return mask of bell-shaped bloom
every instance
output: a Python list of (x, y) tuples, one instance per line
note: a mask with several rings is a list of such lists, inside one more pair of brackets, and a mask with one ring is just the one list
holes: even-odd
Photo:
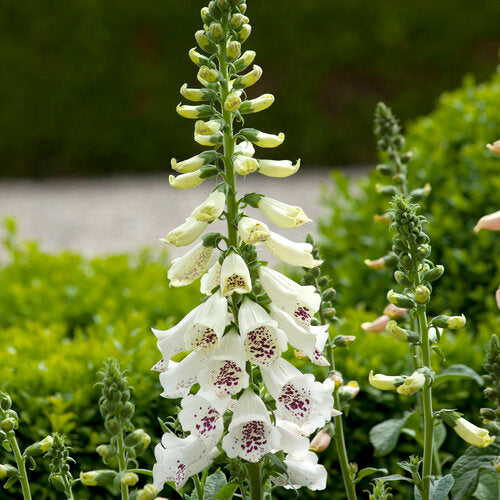
[(285, 133), (280, 133), (277, 135), (264, 133), (256, 129), (251, 128), (241, 129), (240, 134), (248, 140), (257, 145), (264, 148), (273, 148), (278, 146), (282, 144), (285, 138)]
[(264, 215), (276, 225), (283, 228), (296, 228), (310, 220), (301, 208), (297, 206), (292, 206), (264, 196), (260, 198), (257, 206)]
[(242, 217), (238, 223), (238, 234), (241, 240), (246, 243), (254, 245), (262, 242), (269, 238), (271, 234), (266, 224), (263, 223), (255, 219), (248, 217)]
[(455, 420), (455, 425), (453, 428), (460, 437), (469, 444), (473, 446), (483, 448), (489, 446), (495, 440), (495, 436), (490, 436), (488, 430), (474, 425), (462, 417), (460, 417)]
[(160, 443), (155, 448), (155, 456), (156, 462), (153, 467), (153, 484), (160, 492), (166, 482), (174, 482), (177, 489), (182, 488), (189, 478), (209, 467), (215, 457), (219, 455), (219, 451), (214, 447), (207, 447), (202, 445), (196, 436), (191, 435), (186, 438), (180, 438), (170, 432), (163, 435)]
[(312, 246), (308, 243), (298, 243), (291, 241), (276, 233), (271, 232), (271, 237), (267, 239), (264, 243), (267, 248), (273, 255), (287, 264), (309, 268), (313, 268), (321, 265), (323, 261), (314, 259), (312, 255)]
[(177, 113), (181, 116), (190, 119), (207, 118), (213, 115), (213, 109), (208, 105), (199, 105), (195, 106), (189, 105), (183, 105), (179, 104), (176, 109)]
[(261, 77), (263, 72), (261, 67), (257, 65), (254, 65), (252, 70), (244, 75), (243, 75), (237, 79), (237, 86), (240, 88), (244, 88), (252, 85), (256, 83)]
[(287, 453), (304, 453), (308, 451), (310, 444), (308, 437), (307, 438), (300, 426), (292, 422), (282, 419), (278, 416), (276, 416), (276, 428), (278, 429), (280, 436), (279, 449)]
[(221, 132), (217, 132), (216, 134), (211, 135), (207, 135), (195, 134), (194, 137), (195, 142), (203, 146), (206, 146), (211, 147), (221, 145), (223, 140), (223, 136)]
[(179, 162), (174, 158), (171, 161), (171, 165), (172, 169), (183, 174), (190, 173), (194, 172), (198, 170), (203, 166), (215, 161), (217, 155), (216, 151), (205, 151), (197, 155), (192, 157), (186, 160)]
[(206, 246), (201, 242), (183, 256), (173, 260), (167, 276), (170, 281), (170, 286), (177, 287), (188, 285), (200, 277), (206, 270), (210, 263), (214, 247), (210, 246)]
[(191, 217), (195, 218), (196, 220), (208, 223), (214, 221), (219, 218), (223, 211), (225, 206), (226, 197), (224, 193), (218, 190), (212, 192), (204, 202), (195, 208), (191, 214)]
[(227, 300), (219, 290), (197, 308), (197, 312), (193, 319), (193, 321), (186, 330), (184, 336), (185, 350), (194, 350), (200, 352), (207, 352), (215, 348), (224, 331), (227, 320)]
[(228, 94), (224, 102), (224, 109), (228, 111), (235, 112), (238, 110), (242, 102), (240, 97), (241, 93), (242, 92), (238, 91), (236, 92), (232, 92)]
[(189, 245), (199, 238), (200, 236), (206, 228), (208, 224), (207, 222), (202, 222), (190, 216), (183, 224), (169, 232), (165, 238), (160, 240), (166, 243), (179, 247)]
[(220, 278), (221, 266), (218, 261), (201, 277), (200, 286), (200, 293), (207, 295), (211, 295), (213, 289), (220, 285)]
[(365, 322), (361, 324), (361, 328), (366, 331), (370, 332), (379, 333), (384, 332), (387, 324), (390, 320), (389, 316), (384, 314), (376, 319), (372, 322)]
[(302, 286), (298, 284), (284, 275), (266, 266), (261, 266), (258, 271), (261, 284), (269, 297), (276, 306), (290, 315), (301, 326), (307, 329), (310, 325), (312, 317), (319, 309), (321, 301), (321, 297), (313, 286)]
[(169, 184), (173, 187), (179, 189), (189, 189), (197, 186), (201, 184), (204, 180), (201, 176), (200, 170), (196, 170), (185, 174), (181, 174), (177, 176), (169, 175)]
[(217, 96), (216, 92), (213, 90), (205, 88), (198, 89), (192, 88), (188, 88), (188, 85), (186, 83), (181, 86), (180, 92), (182, 96), (189, 100), (197, 102), (202, 101), (207, 101), (215, 99)]
[(219, 398), (224, 398), (238, 393), (242, 389), (248, 387), (249, 381), (249, 376), (245, 369), (246, 365), (246, 355), (244, 350), (242, 337), (233, 329), (228, 332), (221, 338), (218, 346), (210, 355), (204, 368), (199, 371), (198, 376), (198, 381), (201, 388), (205, 391), (215, 393)]
[(193, 352), (179, 362), (169, 361), (167, 370), (160, 374), (160, 382), (163, 388), (162, 396), (170, 399), (182, 397), (186, 396), (189, 392), (191, 388), (197, 381), (197, 374), (201, 367), (203, 367), (206, 360), (206, 356)]
[(306, 355), (314, 364), (321, 366), (328, 366), (329, 363), (322, 353), (329, 336), (328, 331), (328, 325), (311, 326), (307, 329), (300, 326), (291, 316), (280, 309), (271, 302), (270, 308), (271, 314), (271, 318), (277, 322), (279, 329), (285, 332), (289, 344)]
[(208, 82), (213, 83), (217, 82), (219, 78), (219, 73), (216, 69), (210, 68), (207, 66), (203, 65), (198, 69), (198, 74), (199, 78)]
[(269, 414), (262, 400), (250, 389), (246, 389), (238, 400), (234, 409), (232, 419), (228, 429), (230, 431), (223, 437), (222, 446), (229, 458), (234, 458), (239, 457), (253, 463), (260, 461), (264, 455), (278, 448), (280, 438), (278, 430), (271, 423)]
[(259, 164), (258, 172), (266, 176), (270, 177), (281, 178), (285, 178), (292, 175), (297, 172), (300, 167), (300, 159), (294, 164), (288, 160), (265, 160), (258, 160)]
[(248, 141), (243, 141), (237, 144), (236, 144), (234, 149), (234, 153), (240, 153), (245, 156), (252, 157), (255, 153), (255, 149), (252, 143)]
[(244, 176), (254, 172), (258, 169), (258, 161), (252, 157), (246, 156), (242, 154), (239, 154), (234, 157), (233, 164), (235, 172), (240, 175)]
[(490, 214), (486, 215), (479, 219), (479, 220), (474, 228), (474, 232), (478, 232), (482, 229), (493, 231), (500, 231), (500, 211)]
[(212, 393), (200, 390), (195, 396), (191, 394), (184, 397), (181, 402), (182, 409), (179, 413), (178, 417), (183, 430), (197, 437), (205, 445), (214, 445), (221, 439), (224, 429), (224, 424), (223, 417), (230, 402), (230, 398), (221, 399)]
[(370, 385), (380, 390), (396, 390), (404, 381), (404, 377), (400, 376), (389, 376), (381, 374), (375, 374), (371, 370), (369, 376), (369, 381)]
[(195, 134), (202, 135), (210, 136), (215, 134), (221, 130), (221, 123), (216, 120), (211, 120), (207, 121), (199, 120), (195, 122)]
[(487, 144), (487, 148), (493, 153), (497, 155), (500, 155), (500, 140), (496, 140), (493, 144)]
[(318, 464), (318, 458), (316, 454), (310, 451), (304, 453), (298, 454), (288, 454), (284, 460), (287, 470), (287, 475), (281, 474), (277, 476), (273, 476), (272, 481), (276, 484), (280, 485), (287, 489), (297, 489), (301, 487), (305, 487), (313, 491), (326, 489), (327, 472), (323, 465)]
[(261, 372), (265, 386), (276, 402), (276, 412), (282, 419), (298, 424), (307, 435), (324, 425), (332, 416), (334, 382), (328, 378), (323, 383), (317, 382), (312, 374), (304, 374), (283, 358), (279, 358), (276, 362), (268, 367), (261, 367)]
[(252, 362), (262, 367), (268, 366), (276, 361), (287, 347), (286, 334), (279, 329), (277, 324), (262, 307), (248, 298), (244, 298), (239, 309), (238, 319), (240, 332), (244, 340), (244, 347), (247, 354), (247, 358)]
[(413, 374), (408, 377), (406, 377), (403, 383), (397, 387), (397, 393), (408, 396), (412, 395), (419, 391), (426, 383), (426, 378), (424, 374), (417, 370)]
[(268, 108), (273, 104), (275, 99), (273, 95), (268, 93), (262, 95), (257, 98), (245, 101), (240, 107), (240, 113), (245, 114), (250, 113), (254, 113), (259, 112)]
[(224, 259), (221, 269), (220, 282), (221, 289), (224, 295), (230, 295), (235, 292), (239, 294), (245, 294), (251, 292), (252, 286), (249, 270), (242, 257), (234, 252), (230, 252)]

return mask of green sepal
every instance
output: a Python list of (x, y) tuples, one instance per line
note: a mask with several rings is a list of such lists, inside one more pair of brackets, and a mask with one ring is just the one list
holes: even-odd
[(257, 208), (259, 202), (263, 196), (263, 195), (253, 192), (255, 193), (249, 193), (244, 196), (241, 200), (242, 201), (248, 205), (254, 208)]
[(200, 168), (200, 178), (204, 179), (213, 177), (219, 174), (220, 172), (219, 168), (217, 166), (213, 165), (205, 165)]

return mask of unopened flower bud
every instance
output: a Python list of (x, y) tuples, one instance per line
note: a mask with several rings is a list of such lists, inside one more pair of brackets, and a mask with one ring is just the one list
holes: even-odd
[(237, 92), (233, 92), (228, 94), (224, 102), (224, 108), (229, 111), (234, 112), (238, 110), (241, 104), (241, 99)]
[(246, 17), (242, 14), (240, 13), (237, 13), (233, 14), (230, 20), (230, 24), (233, 29), (236, 29), (240, 27), (243, 23), (244, 17)]
[(32, 457), (40, 455), (48, 451), (52, 447), (53, 443), (53, 438), (49, 435), (42, 440), (34, 443), (25, 449), (24, 454), (27, 456), (32, 456)]
[(340, 388), (343, 384), (343, 377), (341, 373), (339, 371), (335, 370), (331, 375), (330, 377), (333, 382), (334, 380), (335, 388), (336, 389)]
[(138, 491), (137, 494), (137, 500), (153, 500), (155, 499), (158, 492), (158, 489), (151, 484), (147, 484), (143, 489)]
[(416, 306), (413, 300), (405, 295), (396, 293), (392, 290), (388, 290), (387, 297), (388, 301), (397, 306), (401, 308), (412, 308)]
[(133, 486), (139, 481), (139, 477), (135, 473), (126, 471), (120, 478), (120, 483), (124, 486)]
[(217, 39), (221, 38), (223, 34), (223, 30), (221, 24), (217, 22), (210, 24), (209, 31), (210, 29), (210, 34), (216, 39)]
[(55, 487), (58, 491), (65, 491), (67, 486), (67, 485), (64, 480), (64, 476), (61, 474), (51, 474), (48, 479), (51, 485)]
[(112, 446), (103, 444), (98, 446), (97, 445), (96, 452), (103, 458), (111, 456), (115, 454), (115, 452)]
[(493, 154), (500, 155), (500, 140), (496, 140), (493, 144), (487, 144), (487, 146), (486, 146)]
[(328, 433), (321, 429), (314, 437), (311, 442), (309, 447), (310, 451), (316, 452), (316, 453), (325, 451), (329, 446), (331, 441), (331, 437)]
[(347, 347), (349, 346), (355, 341), (356, 337), (351, 335), (337, 335), (333, 340), (334, 345), (338, 347)]
[(219, 74), (217, 70), (209, 68), (210, 67), (205, 66), (201, 66), (198, 72), (198, 77), (208, 82), (212, 83), (217, 82), (219, 78)]
[(8, 464), (0, 464), (0, 479), (2, 479), (14, 476), (18, 474), (18, 469)]
[(336, 309), (332, 307), (330, 308), (328, 308), (323, 311), (323, 316), (326, 318), (330, 319), (336, 316)]
[(95, 471), (81, 472), (80, 476), (81, 483), (87, 486), (99, 486), (107, 484), (113, 481), (113, 479), (117, 476), (118, 472), (111, 470), (93, 470)]
[(442, 328), (454, 329), (458, 329), (463, 327), (466, 323), (466, 319), (463, 314), (460, 316), (451, 316), (453, 317), (443, 315), (439, 316), (432, 319), (430, 325)]
[(227, 44), (226, 50), (226, 54), (227, 58), (231, 61), (233, 61), (239, 58), (241, 54), (241, 45), (239, 42), (235, 41), (229, 41)]
[(240, 31), (238, 33), (238, 40), (242, 43), (246, 41), (249, 37), (252, 29), (250, 24), (243, 24), (241, 27)]
[(376, 184), (375, 188), (377, 192), (378, 193), (383, 195), (392, 196), (393, 196), (399, 193), (398, 189), (394, 186), (390, 185), (386, 185)]
[(113, 435), (115, 435), (119, 433), (121, 428), (120, 424), (118, 420), (114, 418), (111, 418), (105, 421), (105, 427), (108, 432)]
[(393, 173), (393, 169), (391, 166), (384, 164), (380, 164), (375, 167), (376, 171), (384, 175), (390, 175)]
[(207, 118), (211, 117), (213, 112), (212, 108), (208, 105), (197, 105), (199, 106), (183, 105), (179, 104), (176, 109), (177, 113), (181, 116), (185, 118), (192, 119)]
[(221, 11), (229, 10), (230, 4), (229, 0), (217, 0), (217, 5)]
[(235, 60), (234, 66), (237, 72), (239, 72), (243, 71), (252, 64), (256, 56), (256, 52), (251, 50), (246, 50), (242, 55), (236, 62)]
[(484, 420), (492, 421), (496, 420), (497, 416), (495, 410), (494, 410), (490, 408), (481, 408), (480, 410), (480, 414)]
[(262, 111), (270, 107), (273, 103), (275, 99), (272, 94), (264, 94), (259, 97), (254, 99), (243, 102), (240, 108), (240, 112), (243, 114), (254, 113)]
[(237, 78), (234, 83), (233, 86), (234, 89), (242, 89), (250, 86), (255, 84), (261, 77), (263, 72), (261, 67), (257, 65), (254, 65), (253, 69), (249, 72), (244, 75)]
[(198, 30), (195, 34), (195, 38), (198, 44), (201, 49), (208, 53), (213, 54), (217, 52), (217, 47), (206, 35), (204, 31), (205, 30)]
[(416, 287), (415, 292), (415, 300), (420, 304), (424, 304), (428, 302), (429, 301), (431, 292), (430, 291), (427, 287), (423, 285), (420, 285)]
[(406, 330), (398, 326), (397, 322), (393, 320), (390, 320), (387, 324), (385, 330), (387, 334), (400, 341), (405, 342), (408, 340), (409, 336), (409, 332)]
[(191, 48), (188, 54), (190, 56), (189, 57), (193, 63), (199, 66), (209, 64), (209, 59), (203, 55), (198, 52), (197, 52), (195, 48)]
[(405, 379), (402, 385), (397, 386), (397, 393), (408, 396), (412, 395), (419, 391), (426, 383), (427, 380), (425, 374), (417, 370), (410, 376)]
[(423, 280), (430, 282), (434, 281), (440, 278), (444, 272), (444, 268), (442, 265), (438, 265), (426, 271), (423, 276)]
[(0, 422), (0, 429), (5, 432), (9, 432), (17, 427), (17, 423), (15, 419), (11, 418), (6, 418)]
[(144, 430), (142, 429), (136, 429), (125, 437), (124, 442), (125, 446), (129, 447), (133, 447), (140, 443), (144, 434), (146, 434)]
[(406, 274), (401, 271), (398, 270), (394, 272), (394, 277), (396, 282), (401, 285), (407, 287), (411, 286), (411, 282)]
[(358, 395), (360, 388), (359, 389), (359, 384), (355, 381), (349, 381), (347, 384), (342, 386), (339, 390), (339, 394), (342, 400), (344, 401), (348, 401), (353, 399)]

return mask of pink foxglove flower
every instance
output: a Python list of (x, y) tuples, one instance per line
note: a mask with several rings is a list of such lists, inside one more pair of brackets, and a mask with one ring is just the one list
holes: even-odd
[(384, 314), (376, 319), (372, 322), (365, 322), (361, 324), (361, 328), (366, 331), (376, 333), (384, 332), (387, 324), (390, 320), (390, 317)]
[(234, 458), (239, 457), (250, 462), (258, 462), (266, 454), (279, 447), (280, 436), (278, 430), (271, 423), (269, 413), (261, 399), (250, 389), (246, 389), (238, 400), (234, 409), (232, 419), (228, 430), (230, 431), (223, 437), (222, 446), (229, 458)]
[(481, 229), (493, 231), (500, 231), (500, 211), (495, 212), (484, 216), (479, 220), (474, 228), (474, 232), (478, 233)]

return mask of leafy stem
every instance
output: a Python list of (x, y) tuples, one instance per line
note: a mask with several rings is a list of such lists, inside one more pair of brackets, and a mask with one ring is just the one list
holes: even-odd
[(22, 487), (23, 497), (26, 500), (31, 500), (31, 495), (29, 481), (27, 475), (25, 463), (25, 459), (22, 455), (13, 430), (6, 432), (7, 438), (14, 454), (19, 473), (19, 478)]

